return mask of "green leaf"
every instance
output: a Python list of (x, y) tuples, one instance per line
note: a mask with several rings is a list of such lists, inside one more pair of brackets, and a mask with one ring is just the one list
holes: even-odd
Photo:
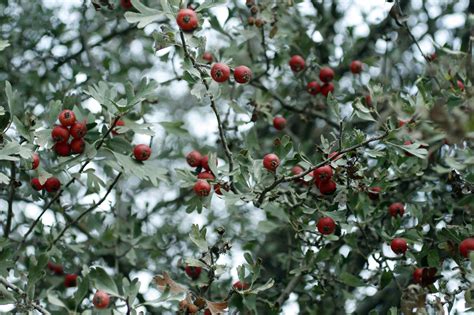
[(115, 296), (119, 296), (119, 292), (117, 287), (115, 283), (111, 277), (106, 273), (104, 269), (98, 266), (96, 266), (91, 268), (90, 273), (90, 279), (96, 289), (105, 291)]
[(8, 41), (4, 40), (0, 40), (0, 51), (2, 51), (6, 48), (10, 46), (10, 43)]
[(161, 124), (166, 131), (166, 132), (172, 134), (179, 136), (186, 136), (189, 134), (187, 130), (183, 128), (184, 124), (184, 122), (180, 121), (172, 121), (170, 122), (160, 122), (160, 126)]
[(347, 272), (342, 272), (339, 277), (340, 280), (344, 283), (348, 285), (353, 287), (364, 286), (365, 284), (360, 278)]
[(133, 23), (138, 23), (137, 28), (143, 28), (148, 25), (156, 21), (164, 20), (164, 13), (161, 11), (147, 7), (138, 0), (131, 0), (132, 6), (139, 12), (133, 12), (129, 11), (125, 13), (125, 17), (128, 23), (135, 24)]
[(204, 228), (200, 230), (198, 225), (197, 224), (193, 224), (189, 236), (192, 242), (194, 242), (202, 252), (204, 252), (208, 250), (208, 244), (206, 238), (206, 229)]

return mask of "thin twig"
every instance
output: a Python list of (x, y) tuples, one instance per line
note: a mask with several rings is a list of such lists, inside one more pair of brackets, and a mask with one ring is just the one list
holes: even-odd
[[(217, 109), (216, 103), (213, 95), (209, 92), (210, 88), (208, 82), (204, 79), (204, 74), (201, 68), (201, 64), (197, 63), (194, 57), (190, 55), (186, 45), (185, 37), (182, 31), (180, 31), (180, 36), (186, 58), (190, 60), (194, 68), (198, 70), (201, 76), (201, 80), (205, 87), (211, 103), (210, 105), (216, 117), (217, 123), (218, 123), (219, 135), (224, 148), (225, 153), (229, 164), (229, 175), (233, 172), (234, 167), (233, 154), (229, 147), (220, 115)], [(234, 190), (233, 185), (233, 177), (234, 176), (230, 175), (230, 185), (233, 191)]]
[[(0, 276), (0, 283), (11, 290), (20, 295), (26, 297), (26, 293), (15, 285), (8, 282), (4, 277)], [(29, 301), (28, 304), (42, 314), (44, 314), (49, 315), (50, 313), (37, 302), (35, 301)]]
[[(66, 185), (57, 192), (54, 196), (44, 207), (42, 211), (32, 224), (29, 229), (24, 236), (20, 244), (20, 249), (25, 244), (28, 237), (32, 232), (44, 214), (54, 202), (58, 200), (63, 192), (73, 183), (74, 183), (77, 177), (72, 177), (66, 184)], [(104, 144), (105, 140), (111, 132), (122, 115), (118, 115), (113, 122), (106, 132), (99, 141), (96, 146), (96, 150), (99, 150), (102, 146)], [(85, 168), (92, 160), (87, 160), (78, 171), (78, 174), (81, 174)], [(19, 256), (15, 259), (18, 260)]]
[(349, 152), (353, 151), (374, 141), (380, 140), (386, 137), (390, 133), (386, 130), (382, 135), (375, 137), (369, 139), (356, 145), (350, 147), (340, 151), (332, 157), (325, 160), (316, 165), (309, 168), (305, 171), (297, 175), (289, 176), (281, 176), (280, 178), (276, 178), (274, 182), (270, 185), (264, 188), (262, 192), (260, 193), (259, 198), (255, 202), (255, 206), (260, 207), (265, 198), (266, 194), (275, 188), (280, 184), (284, 182), (288, 182), (296, 180), (302, 178), (316, 169), (329, 163), (334, 159), (335, 159), (339, 156)]
[(86, 210), (81, 213), (77, 218), (67, 224), (64, 228), (48, 247), (47, 251), (48, 250), (50, 250), (60, 239), (68, 229), (72, 226), (76, 224), (85, 216), (89, 213), (91, 212), (101, 205), (107, 198), (117, 183), (122, 174), (122, 172), (120, 172), (116, 177), (107, 190), (104, 196), (95, 204)]
[(10, 174), (10, 184), (9, 182), (10, 188), (8, 198), (8, 205), (7, 220), (5, 228), (5, 238), (8, 238), (11, 230), (11, 226), (13, 218), (13, 205), (15, 193), (16, 183), (16, 166), (14, 161), (11, 161)]

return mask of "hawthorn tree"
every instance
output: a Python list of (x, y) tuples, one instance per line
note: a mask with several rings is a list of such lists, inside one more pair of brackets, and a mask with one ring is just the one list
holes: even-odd
[[(467, 311), (473, 306), (474, 226), (474, 182), (473, 15), (473, 1), (446, 1), (442, 5), (415, 1), (387, 1), (364, 9), (342, 1), (201, 0), (197, 1), (94, 0), (57, 6), (39, 1), (7, 1), (1, 3), (0, 75), (4, 87), (0, 110), (0, 303), (2, 312), (51, 314), (79, 313), (224, 314), (345, 314), (420, 314)], [(354, 10), (362, 12), (362, 22), (353, 25)], [(376, 21), (366, 15), (373, 9), (384, 17)], [(449, 25), (453, 17), (463, 25)]]

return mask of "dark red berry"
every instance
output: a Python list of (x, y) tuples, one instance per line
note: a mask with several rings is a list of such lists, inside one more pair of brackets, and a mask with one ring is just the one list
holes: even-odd
[(79, 138), (80, 139), (75, 139), (71, 141), (70, 145), (71, 151), (74, 154), (81, 154), (84, 152), (85, 148), (85, 143), (83, 139)]
[(407, 248), (407, 243), (405, 239), (401, 238), (395, 238), (391, 241), (391, 245), (390, 245), (393, 252), (397, 254), (403, 254), (406, 252)]
[(202, 56), (202, 59), (208, 63), (209, 64), (213, 62), (213, 55), (209, 52), (204, 52)]
[(334, 193), (336, 191), (337, 187), (336, 183), (332, 180), (330, 180), (326, 182), (320, 182), (318, 187), (320, 192), (324, 195), (330, 195)]
[(192, 279), (194, 280), (198, 279), (202, 271), (202, 269), (201, 267), (191, 266), (186, 266), (185, 269), (186, 274)]
[(248, 83), (252, 78), (252, 71), (247, 67), (242, 65), (240, 66), (235, 67), (234, 72), (234, 77), (235, 81), (239, 83), (244, 84)]
[(463, 257), (468, 258), (469, 254), (470, 251), (474, 251), (474, 238), (467, 238), (460, 243), (459, 248), (460, 253)]
[(35, 152), (34, 154), (33, 152), (32, 159), (32, 170), (33, 170), (39, 167), (40, 161), (39, 154)]
[(278, 116), (273, 118), (273, 125), (275, 129), (279, 130), (283, 130), (286, 126), (287, 121), (286, 120), (284, 117)]
[(354, 74), (358, 74), (362, 72), (362, 62), (358, 60), (355, 60), (351, 62), (350, 68), (352, 73)]
[(333, 83), (325, 83), (321, 88), (321, 94), (325, 96), (326, 98), (329, 94), (334, 92), (334, 87)]
[(307, 84), (307, 91), (312, 95), (316, 95), (321, 92), (321, 88), (320, 84), (316, 81), (312, 81)]
[(313, 176), (314, 178), (318, 183), (325, 182), (329, 181), (332, 177), (333, 175), (333, 171), (330, 165), (326, 165), (315, 169), (313, 172)]
[(178, 25), (182, 31), (187, 32), (191, 32), (195, 30), (199, 25), (199, 23), (197, 15), (195, 11), (191, 9), (182, 9), (178, 12), (176, 20)]
[(278, 156), (274, 154), (271, 153), (264, 156), (263, 163), (264, 168), (271, 172), (273, 172), (277, 169), (280, 164), (280, 160)]
[(76, 122), (76, 117), (73, 111), (69, 110), (63, 110), (59, 115), (59, 120), (62, 126), (66, 127), (71, 126)]
[(322, 82), (327, 83), (331, 82), (334, 78), (334, 71), (329, 67), (322, 67), (320, 70), (319, 77)]
[(62, 265), (58, 264), (56, 264), (50, 261), (47, 265), (48, 269), (56, 275), (62, 275), (64, 272)]
[(66, 142), (69, 138), (70, 134), (69, 131), (66, 127), (62, 126), (55, 126), (52, 131), (51, 136), (52, 134), (52, 139), (56, 142)]
[(390, 216), (395, 217), (398, 215), (401, 216), (403, 216), (405, 209), (404, 211), (404, 206), (402, 203), (398, 202), (391, 204), (388, 209), (389, 211)]
[(292, 71), (297, 72), (298, 72), (302, 71), (305, 67), (305, 61), (302, 57), (298, 55), (293, 55), (295, 56), (292, 56), (289, 62), (290, 67)]
[(206, 180), (213, 181), (215, 180), (215, 176), (209, 171), (204, 171), (206, 172), (202, 172), (198, 174), (197, 178), (200, 179)]
[(35, 178), (31, 179), (31, 185), (36, 191), (40, 191), (44, 189), (44, 185), (41, 184), (39, 180), (39, 178)]
[(222, 83), (228, 80), (230, 76), (230, 69), (226, 64), (222, 63), (215, 63), (211, 68), (211, 76), (213, 80), (219, 83)]
[(110, 302), (110, 297), (106, 292), (99, 290), (94, 294), (93, 301), (92, 301), (94, 305), (97, 309), (103, 309), (107, 308)]
[(197, 196), (204, 197), (209, 195), (211, 190), (211, 185), (205, 180), (199, 179), (194, 185), (193, 189)]
[(188, 164), (192, 167), (197, 167), (201, 165), (201, 160), (202, 162), (203, 157), (199, 151), (193, 150), (186, 156), (186, 160)]
[(77, 139), (82, 138), (86, 135), (87, 131), (87, 127), (85, 123), (76, 122), (70, 129), (70, 134), (73, 138)]
[(368, 192), (368, 197), (372, 200), (378, 200), (381, 192), (382, 190), (382, 188), (378, 186), (373, 186), (375, 187), (369, 187)]
[(317, 224), (317, 228), (319, 232), (325, 235), (327, 235), (332, 234), (335, 230), (336, 225), (334, 220), (332, 218), (328, 217), (322, 217), (324, 218), (320, 218)]
[(67, 287), (76, 287), (77, 285), (77, 277), (79, 277), (75, 274), (66, 274), (64, 280), (64, 286)]
[(61, 187), (61, 182), (55, 177), (51, 177), (47, 179), (44, 185), (45, 190), (50, 193), (54, 192), (57, 192)]
[(151, 149), (148, 145), (142, 144), (140, 144), (135, 146), (133, 152), (135, 159), (139, 161), (143, 161), (148, 160), (151, 155)]
[(54, 145), (54, 149), (58, 156), (69, 156), (71, 152), (71, 148), (68, 142), (59, 142)]
[(246, 290), (250, 288), (250, 285), (248, 283), (239, 281), (237, 281), (233, 284), (233, 288), (239, 291), (241, 291)]
[(120, 4), (123, 9), (126, 10), (131, 10), (129, 9), (133, 8), (133, 6), (131, 2), (131, 0), (120, 0)]
[[(115, 124), (116, 127), (125, 126), (125, 121), (121, 120), (118, 120)], [(120, 133), (115, 129), (117, 128), (113, 128), (112, 131), (111, 131), (114, 136), (118, 135)]]

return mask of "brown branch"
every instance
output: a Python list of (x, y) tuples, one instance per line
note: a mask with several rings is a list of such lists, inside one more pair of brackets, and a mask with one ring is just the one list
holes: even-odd
[[(8, 282), (4, 277), (0, 276), (0, 283), (11, 290), (25, 298), (25, 303), (26, 301), (26, 293), (15, 285)], [(49, 315), (50, 313), (37, 302), (35, 301), (29, 301), (28, 304), (42, 314), (44, 314)]]
[(51, 249), (59, 240), (70, 227), (76, 224), (86, 215), (94, 210), (104, 202), (113, 189), (114, 187), (117, 183), (122, 174), (122, 172), (120, 172), (116, 177), (107, 190), (104, 196), (95, 204), (83, 212), (75, 219), (67, 224), (64, 228), (48, 247), (47, 251)]
[[(180, 36), (186, 58), (190, 60), (194, 68), (198, 70), (201, 77), (201, 81), (205, 87), (211, 103), (211, 107), (216, 117), (217, 123), (218, 123), (219, 135), (224, 148), (225, 153), (229, 164), (229, 173), (233, 173), (232, 172), (234, 168), (233, 154), (229, 147), (220, 115), (218, 112), (214, 97), (211, 93), (209, 93), (210, 90), (208, 82), (204, 79), (204, 73), (201, 68), (201, 64), (197, 63), (193, 56), (190, 55), (186, 45), (185, 37), (182, 31), (180, 31)], [(230, 186), (234, 191), (233, 184), (233, 177), (234, 176), (230, 175)]]
[(259, 207), (263, 202), (265, 198), (266, 194), (275, 188), (280, 184), (284, 182), (288, 182), (296, 180), (302, 178), (316, 169), (329, 163), (334, 159), (341, 155), (345, 154), (345, 153), (353, 151), (374, 141), (380, 140), (386, 137), (389, 133), (389, 131), (385, 131), (382, 135), (371, 138), (358, 144), (345, 149), (340, 151), (334, 156), (323, 161), (316, 165), (311, 167), (307, 170), (297, 175), (289, 176), (283, 176), (276, 178), (274, 182), (270, 185), (264, 188), (260, 194), (256, 202), (254, 202), (255, 206)]
[(4, 233), (6, 239), (7, 238), (8, 238), (11, 230), (11, 226), (13, 218), (13, 205), (15, 193), (16, 183), (16, 166), (14, 161), (11, 161), (10, 174), (10, 182), (9, 184), (10, 188), (8, 198), (8, 205), (7, 220)]

